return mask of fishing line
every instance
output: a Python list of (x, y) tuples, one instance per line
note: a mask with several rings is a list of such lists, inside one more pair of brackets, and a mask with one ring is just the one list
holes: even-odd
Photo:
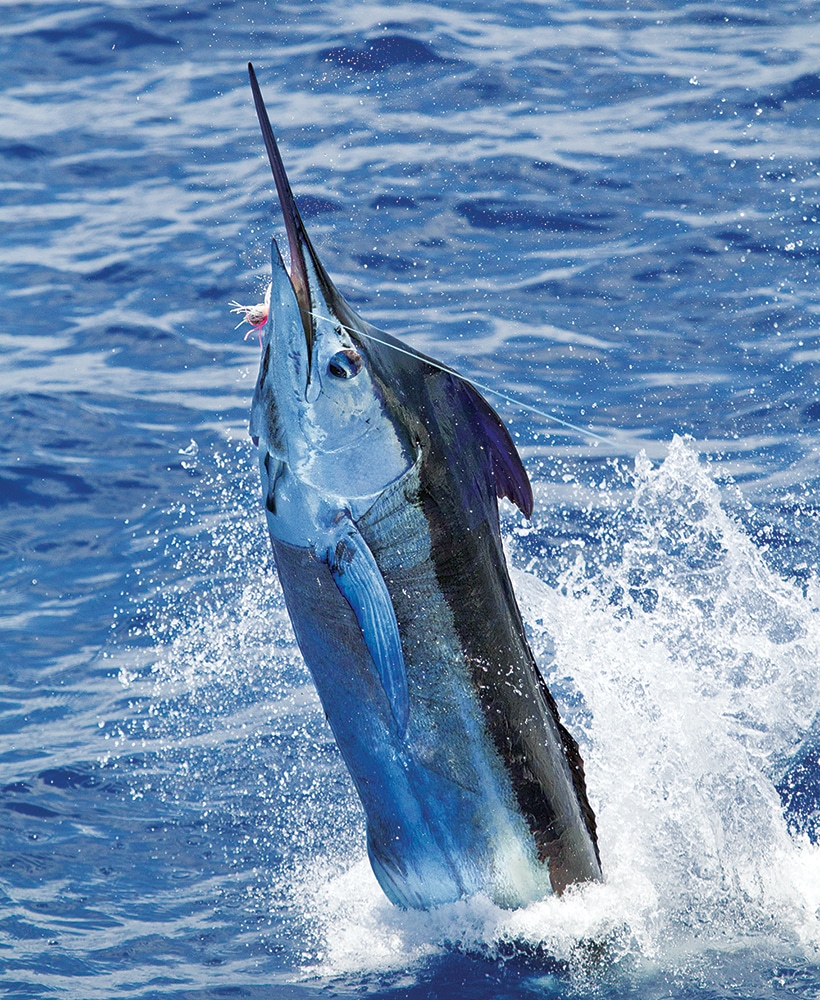
[(492, 395), (510, 404), (530, 412), (559, 425), (607, 444), (612, 443), (608, 438), (590, 430), (565, 420), (509, 394), (482, 383), (416, 352), (381, 339), (371, 334), (349, 328), (324, 316), (305, 310), (310, 315), (316, 319), (324, 321), (357, 337), (363, 337), (413, 358), (420, 360), (441, 371), (455, 376), (478, 390)]
[[(339, 322), (308, 310), (302, 310), (317, 320), (329, 323), (336, 329), (344, 330), (355, 337), (362, 337), (410, 357), (419, 360), (447, 374), (453, 375), (474, 388), (534, 414), (565, 428), (606, 444), (612, 444), (610, 439), (589, 429), (572, 423), (514, 396), (471, 378), (466, 375), (412, 350), (384, 340), (376, 336), (352, 329)], [(254, 306), (244, 306), (233, 300), (230, 304), (232, 313), (243, 314), (243, 318), (237, 326), (241, 326), (246, 321), (259, 336), (261, 348), (262, 340), (261, 329), (268, 320), (270, 299), (270, 285), (264, 302)]]

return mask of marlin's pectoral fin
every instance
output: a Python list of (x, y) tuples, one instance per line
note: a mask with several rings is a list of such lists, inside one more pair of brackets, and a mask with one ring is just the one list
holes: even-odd
[(344, 532), (328, 550), (327, 559), (335, 583), (352, 608), (362, 632), (366, 646), (375, 664), (401, 737), (406, 731), (409, 711), (408, 684), (398, 625), (390, 596), (380, 570), (367, 544), (352, 521), (346, 521)]

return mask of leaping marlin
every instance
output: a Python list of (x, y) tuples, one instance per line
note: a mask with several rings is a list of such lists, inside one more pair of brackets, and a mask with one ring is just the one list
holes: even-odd
[(248, 64), (253, 95), (285, 222), (290, 254), (289, 274), (273, 240), (270, 305), (249, 428), (258, 453), (265, 507), (274, 556), (294, 632), (366, 814), (368, 854), (375, 876), (389, 899), (403, 907), (426, 908), (481, 892), (504, 907), (517, 907), (573, 884), (602, 878), (592, 809), (587, 801), (582, 760), (529, 649), (502, 551), (497, 498), (507, 497), (529, 518), (534, 498), (526, 472), (502, 420), (470, 383), (362, 320), (339, 294), (312, 246), (295, 203), (255, 75)]

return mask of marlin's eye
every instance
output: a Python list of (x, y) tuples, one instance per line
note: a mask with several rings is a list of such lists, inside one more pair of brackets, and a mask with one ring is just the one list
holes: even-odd
[(336, 378), (343, 379), (353, 378), (358, 374), (363, 365), (362, 358), (355, 350), (348, 349), (336, 353), (330, 360), (328, 364), (328, 372)]

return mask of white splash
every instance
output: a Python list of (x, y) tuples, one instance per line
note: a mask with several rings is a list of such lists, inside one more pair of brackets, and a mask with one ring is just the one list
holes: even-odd
[(759, 938), (813, 953), (820, 948), (820, 846), (789, 836), (775, 783), (784, 761), (811, 727), (820, 706), (820, 618), (814, 589), (807, 594), (772, 571), (744, 532), (722, 509), (718, 490), (689, 442), (675, 437), (663, 466), (656, 470), (643, 457), (636, 462), (632, 508), (613, 523), (607, 565), (587, 565), (580, 557), (555, 590), (528, 573), (514, 572), (514, 582), (526, 619), (536, 632), (549, 632), (557, 651), (548, 682), (570, 677), (585, 701), (586, 732), (580, 732), (590, 796), (597, 815), (605, 884), (585, 886), (518, 911), (504, 911), (479, 898), (422, 914), (397, 910), (385, 902), (364, 860), (339, 877), (318, 878), (319, 889), (304, 888), (304, 905), (323, 942), (310, 971), (321, 976), (406, 968), (450, 947), (501, 955), (511, 947), (542, 952), (562, 961), (583, 960), (593, 940), (605, 948), (609, 962), (630, 957), (664, 963), (706, 948), (735, 948)]
[[(260, 800), (254, 836), (286, 841), (288, 859), (261, 874), (253, 897), (273, 908), (285, 900), (305, 975), (326, 978), (411, 971), (452, 948), (500, 958), (519, 952), (543, 955), (582, 969), (592, 957), (610, 966), (677, 967), (689, 957), (753, 946), (816, 958), (820, 947), (820, 846), (789, 836), (775, 783), (804, 738), (811, 736), (820, 704), (820, 619), (817, 582), (803, 589), (778, 577), (740, 526), (723, 510), (719, 491), (691, 443), (675, 437), (660, 469), (641, 458), (635, 464), (631, 504), (615, 512), (599, 547), (587, 546), (554, 588), (522, 570), (513, 573), (516, 592), (538, 649), (554, 646), (555, 658), (545, 673), (554, 691), (578, 691), (582, 706), (566, 710), (568, 724), (581, 743), (591, 801), (596, 812), (605, 880), (511, 912), (478, 897), (424, 913), (397, 910), (382, 894), (366, 862), (360, 809), (338, 759), (289, 628), (280, 592), (266, 563), (265, 537), (255, 511), (255, 481), (237, 485), (235, 464), (228, 458), (208, 488), (224, 491), (221, 510), (211, 518), (191, 560), (185, 537), (180, 541), (176, 600), (185, 612), (158, 631), (152, 678), (155, 700), (148, 715), (159, 736), (175, 748), (194, 746), (217, 747), (230, 756)], [(203, 790), (211, 814), (223, 813), (234, 792), (214, 781)], [(264, 736), (276, 733), (288, 742), (288, 763), (264, 750)], [(329, 747), (323, 770), (311, 758), (319, 744)], [(335, 780), (335, 800), (328, 806), (328, 773)]]

